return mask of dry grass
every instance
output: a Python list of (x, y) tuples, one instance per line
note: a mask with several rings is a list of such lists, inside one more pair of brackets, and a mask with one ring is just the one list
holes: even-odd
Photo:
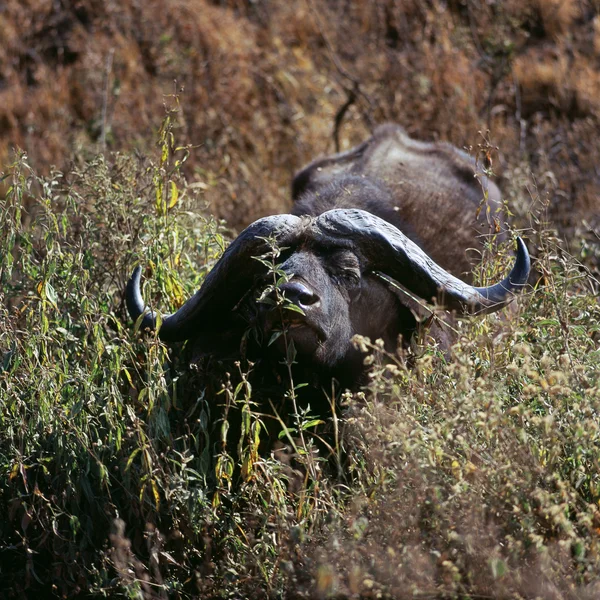
[[(284, 210), (288, 204), (288, 185), (294, 171), (317, 154), (333, 151), (334, 117), (353, 89), (356, 99), (344, 116), (340, 140), (343, 148), (364, 139), (373, 125), (387, 120), (402, 123), (414, 137), (445, 139), (461, 147), (473, 145), (480, 131), (489, 130), (499, 150), (497, 168), (508, 172), (527, 157), (536, 176), (543, 174), (539, 154), (547, 158), (549, 168), (559, 176), (561, 193), (550, 198), (550, 213), (557, 225), (572, 227), (573, 221), (597, 221), (600, 182), (581, 167), (590, 151), (598, 164), (598, 150), (584, 141), (597, 135), (600, 81), (597, 46), (597, 6), (591, 1), (537, 0), (501, 3), (380, 0), (349, 5), (333, 1), (316, 5), (309, 0), (293, 4), (267, 1), (259, 3), (174, 0), (159, 5), (109, 4), (85, 0), (70, 4), (39, 0), (27, 3), (9, 0), (0, 16), (4, 42), (0, 54), (0, 159), (5, 162), (12, 144), (25, 148), (32, 163), (43, 170), (51, 164), (65, 165), (99, 149), (148, 148), (167, 97), (177, 88), (184, 88), (180, 140), (195, 145), (186, 173), (206, 187), (204, 196), (214, 212), (239, 227), (264, 214)], [(570, 145), (567, 155), (554, 152), (557, 145)], [(589, 177), (584, 188), (578, 182)]]
[(563, 35), (571, 32), (576, 19), (580, 16), (580, 7), (581, 3), (576, 0), (538, 0), (536, 8), (539, 12), (545, 33), (550, 38), (558, 39)]
[(574, 115), (579, 119), (590, 116), (597, 118), (600, 114), (600, 72), (589, 59), (580, 55), (568, 57), (564, 54), (559, 54), (554, 49), (548, 47), (533, 50), (515, 60), (514, 68), (515, 76), (521, 87), (521, 99), (524, 115), (532, 115), (542, 107), (561, 113)]

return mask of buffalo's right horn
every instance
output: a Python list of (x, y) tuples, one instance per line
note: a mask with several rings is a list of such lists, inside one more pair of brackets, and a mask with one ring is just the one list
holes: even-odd
[(396, 279), (406, 288), (427, 301), (438, 300), (448, 309), (469, 314), (495, 312), (510, 302), (515, 293), (522, 290), (528, 279), (530, 268), (529, 254), (522, 240), (517, 238), (517, 255), (515, 263), (509, 275), (500, 283), (484, 288), (473, 287), (453, 276), (436, 263), (419, 247), (394, 226), (375, 215), (359, 209), (334, 209), (324, 213), (317, 218), (316, 226), (323, 236), (349, 238), (355, 241), (356, 246), (369, 262), (371, 269), (380, 271)]
[[(223, 326), (222, 319), (227, 318), (228, 313), (251, 287), (256, 276), (264, 271), (265, 267), (252, 257), (264, 254), (269, 247), (264, 238), (275, 237), (279, 247), (291, 246), (302, 231), (304, 221), (300, 218), (292, 215), (276, 215), (260, 219), (249, 226), (232, 242), (206, 278), (199, 291), (191, 298), (175, 313), (163, 316), (159, 334), (160, 339), (164, 341), (182, 341), (196, 336), (204, 330)], [(156, 326), (156, 315), (145, 305), (140, 291), (141, 267), (137, 266), (126, 287), (126, 304), (130, 315), (134, 322), (145, 312), (140, 328), (154, 330)]]

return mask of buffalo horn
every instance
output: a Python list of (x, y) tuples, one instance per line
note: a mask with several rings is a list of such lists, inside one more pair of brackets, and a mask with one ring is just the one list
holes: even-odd
[(371, 269), (380, 271), (398, 280), (405, 287), (420, 297), (428, 301), (435, 299), (439, 301), (448, 309), (470, 314), (494, 312), (509, 303), (515, 293), (522, 290), (527, 281), (530, 269), (530, 259), (525, 245), (521, 239), (517, 237), (517, 255), (515, 263), (508, 277), (499, 283), (488, 287), (476, 288), (453, 276), (436, 263), (420, 248), (395, 227), (377, 216), (359, 209), (335, 209), (326, 212), (319, 216), (315, 224), (319, 232), (327, 238), (336, 237), (348, 238), (355, 241), (357, 247), (369, 262)]
[[(264, 271), (264, 266), (252, 258), (267, 252), (268, 246), (264, 238), (275, 236), (279, 247), (284, 247), (294, 243), (302, 229), (302, 219), (292, 215), (276, 215), (260, 219), (249, 226), (232, 242), (206, 278), (198, 292), (191, 298), (175, 313), (162, 316), (162, 322), (159, 333), (161, 340), (170, 342), (188, 339), (207, 329), (223, 326), (222, 318), (227, 318), (227, 313), (251, 287), (255, 276)], [(156, 316), (144, 303), (140, 289), (141, 269), (138, 265), (126, 286), (126, 302), (129, 314), (135, 322), (145, 312), (140, 329), (156, 329)]]

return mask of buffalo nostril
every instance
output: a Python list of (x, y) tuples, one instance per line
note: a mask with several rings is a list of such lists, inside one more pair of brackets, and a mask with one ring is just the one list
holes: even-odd
[(279, 287), (280, 292), (284, 295), (286, 299), (300, 307), (306, 307), (315, 304), (320, 300), (317, 294), (316, 294), (305, 285), (296, 281), (291, 281), (283, 284)]

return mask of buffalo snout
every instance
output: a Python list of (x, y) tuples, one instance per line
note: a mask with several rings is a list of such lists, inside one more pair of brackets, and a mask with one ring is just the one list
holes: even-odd
[(318, 294), (312, 290), (303, 283), (297, 280), (291, 280), (280, 285), (279, 288), (280, 293), (289, 301), (303, 310), (318, 304), (320, 301)]
[[(263, 332), (264, 340), (270, 340), (274, 332), (285, 331), (287, 335), (282, 335), (273, 342), (272, 348), (279, 353), (285, 354), (288, 342), (293, 341), (297, 351), (304, 355), (313, 355), (322, 341), (326, 338), (324, 323), (325, 316), (322, 312), (322, 303), (321, 296), (312, 287), (309, 283), (294, 276), (293, 278), (280, 284), (277, 289), (272, 291), (268, 297), (272, 302), (259, 303), (259, 325)], [(283, 296), (284, 302), (280, 302)]]

